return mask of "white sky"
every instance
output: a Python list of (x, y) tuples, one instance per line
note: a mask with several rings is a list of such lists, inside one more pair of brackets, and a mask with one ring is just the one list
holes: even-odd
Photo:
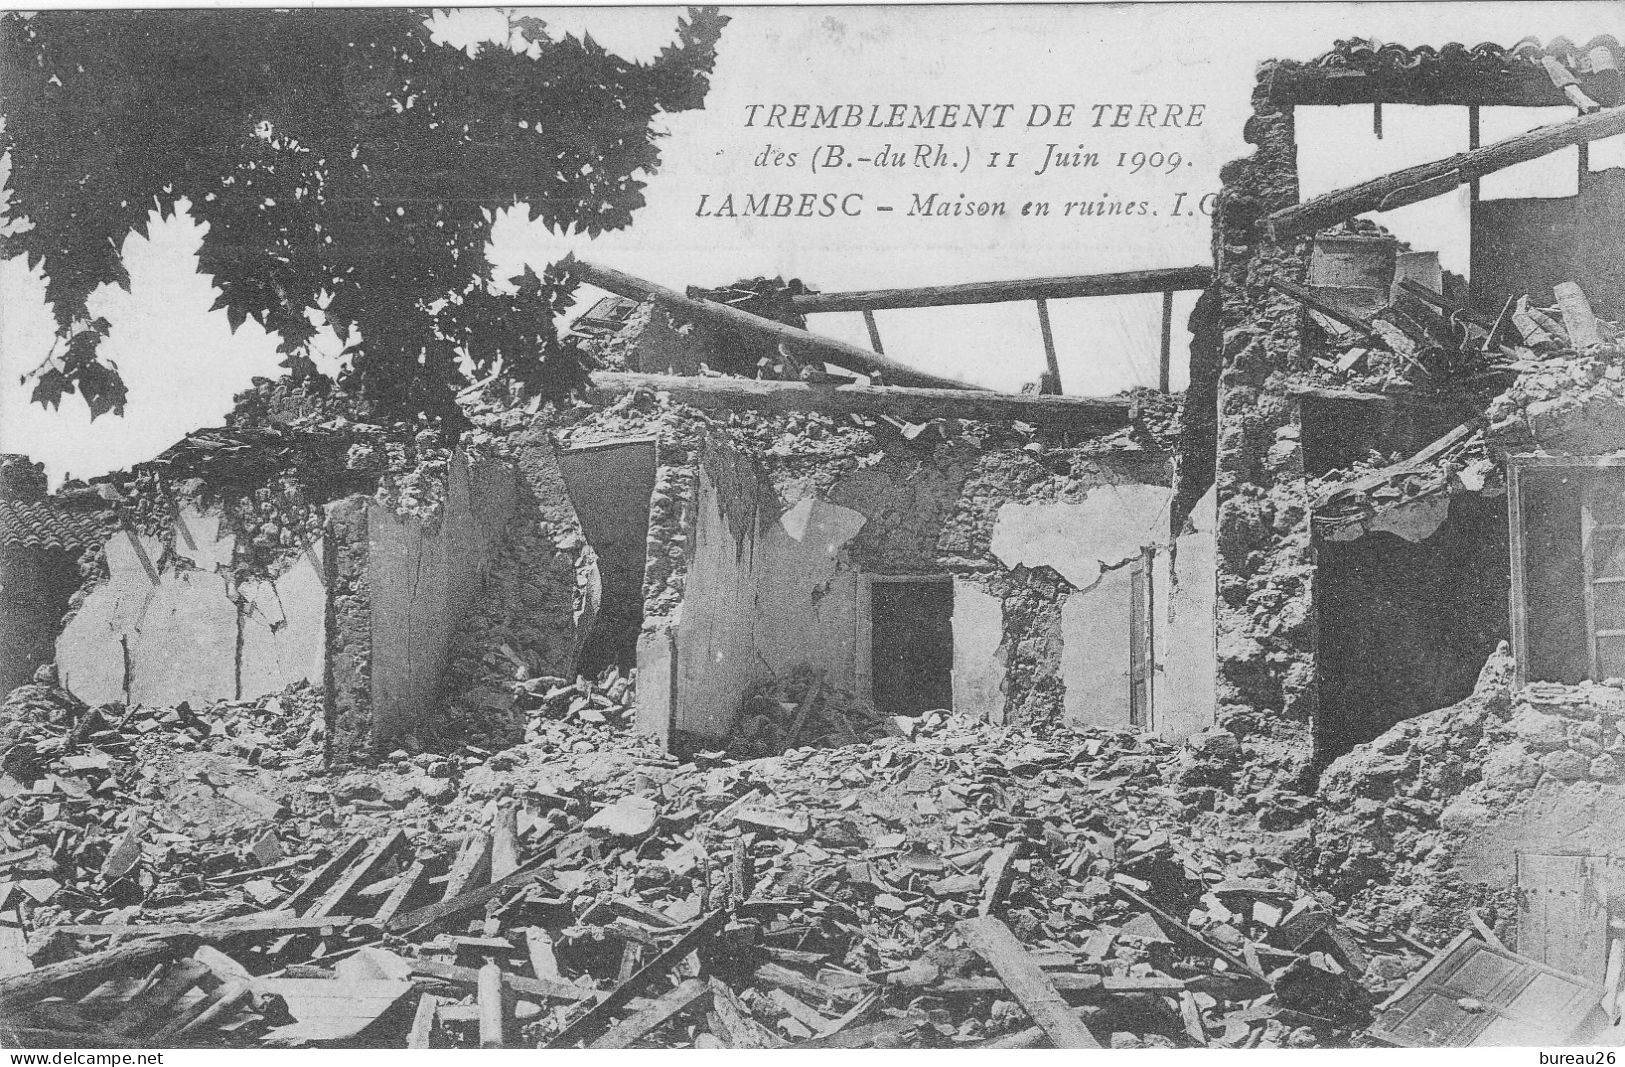
[[(1206, 217), (913, 219), (904, 215), (911, 191), (1006, 198), (1015, 212), (1025, 199), (1143, 198), (1160, 210), (1181, 190), (1195, 198), (1217, 189), (1220, 165), (1252, 150), (1241, 139), (1257, 62), (1269, 57), (1309, 59), (1342, 38), (1372, 36), (1409, 45), (1590, 36), (1619, 29), (1619, 5), (1608, 3), (1217, 4), (733, 8), (705, 111), (664, 117), (663, 164), (631, 229), (592, 240), (560, 238), (510, 212), (497, 225), (492, 255), (500, 278), (570, 253), (681, 289), (776, 273), (830, 292), (1209, 263), (1210, 226)], [(131, 390), (127, 415), (90, 421), (77, 396), (52, 413), (32, 406), (18, 380), (50, 350), (52, 327), (41, 280), (18, 260), (0, 263), (0, 450), (43, 458), (54, 476), (91, 476), (150, 457), (192, 428), (217, 424), (251, 376), (277, 374), (274, 344), (251, 320), (233, 337), (194, 258), (201, 231), (189, 218), (177, 218), (124, 245), (134, 290), (104, 289), (90, 305), (115, 325), (103, 351), (118, 363)], [(878, 313), (886, 354), (934, 372), (1001, 389), (1037, 379), (1043, 356), (1035, 308), (1028, 303)], [(1384, 108), (1384, 140), (1375, 139), (1368, 107), (1302, 109), (1298, 131), (1305, 196), (1467, 147), (1463, 108)], [(1159, 296), (1052, 302), (1051, 315), (1066, 392), (1103, 395), (1156, 380)], [(746, 129), (746, 104), (1009, 102), (1018, 127), (1029, 103), (1075, 103), (1083, 119), (1069, 131), (831, 131)], [(851, 219), (697, 219), (699, 194), (860, 190), (869, 204), (897, 203), (897, 211)], [(599, 8), (534, 10), (554, 28), (582, 31), (630, 58), (648, 58), (671, 39), (680, 8)], [(978, 165), (966, 173), (904, 169), (809, 172), (806, 153), (833, 140), (855, 155), (928, 142), (971, 148)], [(1466, 270), (1464, 193), (1388, 214), (1380, 219), (1419, 248), (1440, 248), (1446, 267)], [(1107, 164), (1123, 151), (1178, 150), (1188, 163), (1175, 175), (1131, 176), (1110, 167), (1030, 176), (1049, 141), (1098, 152)], [(1205, 104), (1203, 127), (1178, 131), (1088, 129), (1087, 105), (1107, 102)], [(1484, 182), (1484, 196), (1573, 193), (1572, 150)], [(460, 45), (506, 27), (496, 10), (466, 10), (435, 20), (442, 37)], [(1571, 114), (1572, 110), (1485, 109), (1484, 142)], [(860, 316), (815, 315), (811, 328), (868, 347)], [(787, 172), (753, 168), (750, 161), (769, 143), (799, 153), (803, 165)], [(1184, 323), (1193, 294), (1176, 302), (1175, 387), (1183, 386)], [(988, 151), (1022, 152), (1018, 169), (976, 174)], [(1617, 146), (1592, 148), (1593, 167), (1620, 164), (1625, 154)]]

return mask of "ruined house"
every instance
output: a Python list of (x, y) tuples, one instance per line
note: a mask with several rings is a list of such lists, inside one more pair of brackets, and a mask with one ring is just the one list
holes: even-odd
[[(469, 398), (478, 426), (455, 445), (405, 427), (373, 426), (302, 385), (263, 383), (244, 397), (228, 426), (195, 433), (151, 462), (99, 486), (106, 529), (93, 577), (69, 604), (55, 656), (63, 683), (85, 702), (153, 704), (251, 699), (303, 681), (324, 688), (330, 753), (340, 760), (449, 727), (454, 716), (500, 719), (526, 697), (513, 683), (637, 669), (637, 727), (678, 749), (726, 746), (751, 695), (797, 672), (813, 671), (826, 691), (895, 716), (946, 708), (1004, 723), (1069, 722), (1188, 736), (1212, 721), (1211, 496), (1174, 521), (1175, 401), (1160, 394), (1101, 399), (972, 391), (857, 350), (835, 354), (897, 384), (819, 387), (819, 343), (787, 296), (728, 321), (691, 329), (641, 284), (591, 323), (607, 362), (586, 402), (557, 408), (517, 404), (494, 385)], [(1077, 280), (1086, 294), (1203, 285), (1204, 269)], [(753, 370), (763, 378), (695, 376), (718, 367)], [(795, 359), (792, 379), (759, 363)]]
[[(1625, 676), (1616, 527), (1620, 524), (1622, 303), (1619, 251), (1625, 247), (1625, 171), (1589, 169), (1586, 145), (1625, 132), (1619, 43), (1601, 39), (1431, 50), (1349, 41), (1311, 63), (1270, 63), (1261, 68), (1246, 134), (1256, 153), (1226, 166), (1213, 240), (1223, 336), (1216, 351), (1195, 350), (1189, 404), (1211, 402), (1216, 415), (1218, 723), (1241, 741), (1237, 760), (1247, 781), (1320, 781), (1321, 816), (1303, 826), (1322, 877), (1394, 918), (1458, 919), (1474, 903), (1519, 915), (1519, 951), (1600, 983), (1625, 843), (1619, 757), (1625, 746), (1617, 679)], [(1311, 107), (1369, 107), (1380, 126), (1383, 105), (1426, 105), (1460, 112), (1469, 150), (1300, 202), (1297, 127)], [(1380, 225), (1382, 213), (1466, 188), (1472, 249), (1466, 278), (1440, 270), (1436, 255), (1398, 243)], [(1577, 168), (1576, 192), (1545, 199), (1482, 198), (1478, 183), (1502, 169), (1564, 150)], [(1577, 116), (1488, 145), (1478, 138), (1480, 109), (1512, 106), (1577, 107)], [(1315, 815), (1312, 804), (1276, 820), (1289, 825)]]

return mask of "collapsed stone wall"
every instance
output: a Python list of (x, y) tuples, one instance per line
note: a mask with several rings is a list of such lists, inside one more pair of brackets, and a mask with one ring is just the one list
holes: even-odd
[(1319, 812), (1304, 858), (1317, 879), (1351, 904), (1352, 913), (1378, 925), (1413, 926), (1420, 936), (1443, 943), (1469, 922), (1468, 909), (1474, 909), (1503, 936), (1515, 934), (1518, 911), (1518, 854), (1557, 853), (1625, 857), (1625, 690), (1587, 683), (1573, 688), (1539, 682), (1513, 691), (1513, 661), (1504, 646), (1487, 661), (1471, 696), (1455, 705), (1406, 720), (1334, 762), (1320, 779)]
[(1276, 242), (1259, 223), (1268, 213), (1298, 202), (1293, 111), (1273, 105), (1267, 92), (1273, 64), (1261, 67), (1244, 136), (1257, 149), (1252, 156), (1225, 164), (1214, 219), (1216, 277), (1222, 297), (1222, 368), (1218, 377), (1217, 533), (1218, 553), (1218, 721), (1238, 738), (1235, 790), (1244, 794), (1273, 783), (1307, 784), (1312, 771), (1311, 725), (1315, 712), (1312, 534), (1304, 478), (1298, 403), (1286, 391), (1289, 375), (1305, 370), (1301, 307), (1268, 285), (1275, 278), (1301, 284), (1307, 271), (1309, 241)]

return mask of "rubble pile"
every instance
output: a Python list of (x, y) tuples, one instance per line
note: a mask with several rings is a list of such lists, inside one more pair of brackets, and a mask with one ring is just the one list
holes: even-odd
[(899, 732), (899, 724), (879, 713), (872, 705), (825, 683), (820, 672), (804, 666), (782, 679), (776, 679), (752, 692), (744, 703), (736, 734), (727, 750), (730, 756), (740, 759), (775, 756), (800, 746), (827, 747), (874, 740)]
[[(505, 752), (394, 753), (374, 769), (325, 772), (317, 734), (287, 702), (153, 714), (152, 730), (40, 697), (43, 686), (13, 699), (16, 756), (7, 756), (6, 894), (24, 921), (7, 930), (0, 1002), (14, 1042), (24, 1045), (378, 1046), (809, 1047), (1040, 1045), (1303, 1047), (1353, 1041), (1373, 1002), (1423, 962), (1418, 944), (1332, 919), (1332, 898), (1309, 892), (1290, 868), (1245, 844), (1190, 839), (1187, 812), (1165, 781), (1172, 749), (1130, 734), (1060, 732), (1044, 736), (930, 712), (905, 736), (741, 761), (702, 755), (687, 764), (621, 737), (610, 751), (537, 740)], [(543, 690), (535, 714), (581, 730), (629, 678)], [(160, 746), (182, 757), (183, 768), (142, 769)], [(303, 739), (279, 761), (280, 740)]]
[(1504, 491), (1505, 475), (1491, 455), (1484, 433), (1484, 420), (1475, 418), (1411, 457), (1345, 471), (1335, 469), (1309, 483), (1313, 501), (1313, 522), (1318, 535), (1334, 540), (1349, 540), (1371, 530), (1370, 520), (1380, 511), (1431, 500), (1442, 501), (1462, 492), (1498, 494)]
[(1616, 839), (1619, 816), (1625, 813), (1625, 694), (1617, 684), (1565, 686), (1536, 682), (1512, 693), (1513, 663), (1504, 643), (1486, 664), (1472, 695), (1456, 705), (1405, 720), (1369, 744), (1359, 746), (1329, 766), (1320, 784), (1321, 816), (1317, 823), (1310, 874), (1349, 903), (1349, 913), (1378, 926), (1410, 929), (1435, 940), (1449, 937), (1475, 917), (1503, 934), (1516, 924), (1518, 909), (1511, 877), (1497, 880), (1509, 887), (1496, 892), (1463, 877), (1463, 871), (1487, 863), (1512, 864), (1517, 851), (1543, 851), (1558, 839), (1579, 853)]
[[(1311, 357), (1322, 374), (1367, 392), (1473, 387), (1482, 383), (1506, 383), (1521, 372), (1544, 370), (1543, 364), (1554, 359), (1617, 356), (1625, 334), (1619, 325), (1597, 318), (1580, 285), (1570, 282), (1555, 287), (1555, 306), (1538, 306), (1529, 295), (1507, 299), (1498, 315), (1488, 315), (1466, 306), (1464, 280), (1444, 272), (1436, 288), (1399, 274), (1383, 282), (1383, 291), (1322, 286), (1305, 288), (1278, 280), (1273, 286), (1304, 307), (1317, 328), (1321, 353)], [(1380, 225), (1355, 218), (1316, 235), (1330, 243), (1351, 238), (1386, 241), (1403, 253), (1409, 246), (1393, 240)]]

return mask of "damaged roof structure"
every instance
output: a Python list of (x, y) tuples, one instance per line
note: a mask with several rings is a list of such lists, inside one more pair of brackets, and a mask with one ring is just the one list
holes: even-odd
[[(8, 543), (69, 554), (72, 580), (43, 599), (54, 649), (19, 652), (0, 764), (0, 1006), (16, 1042), (89, 1046), (724, 1047), (1289, 1047), (1617, 1041), (1625, 915), (1625, 440), (1621, 172), (1581, 170), (1573, 198), (1480, 200), (1476, 182), (1514, 164), (1625, 132), (1617, 41), (1430, 50), (1347, 41), (1316, 61), (1262, 66), (1245, 135), (1256, 153), (1223, 168), (1212, 266), (859, 293), (820, 293), (774, 278), (682, 293), (591, 263), (570, 268), (610, 294), (576, 324), (599, 365), (580, 399), (547, 407), (493, 379), (461, 397), (473, 427), (460, 436), (368, 421), (315, 383), (259, 382), (224, 427), (194, 433), (151, 463), (64, 496), (0, 503)], [(1299, 202), (1297, 108), (1387, 103), (1463, 108), (1475, 141), (1466, 152)], [(886, 357), (875, 310), (1012, 300), (1036, 304), (1048, 361), (1034, 392), (978, 390)], [(1065, 395), (1048, 326), (1048, 300), (1162, 292), (1162, 388), (1102, 399)], [(1472, 269), (1462, 278), (1362, 215), (1418, 203), (1471, 186)], [(1477, 108), (1567, 105), (1577, 117), (1479, 146)], [(1168, 395), (1172, 293), (1195, 289), (1188, 391)], [(863, 312), (870, 349), (819, 336), (808, 316)]]

